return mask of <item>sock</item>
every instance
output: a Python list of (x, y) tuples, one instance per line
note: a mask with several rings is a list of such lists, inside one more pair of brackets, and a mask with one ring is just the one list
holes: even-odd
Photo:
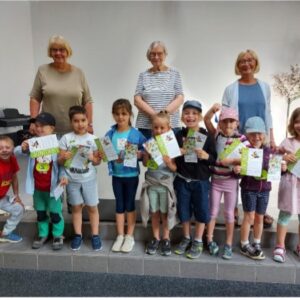
[(242, 247), (248, 244), (249, 244), (249, 240), (245, 240), (247, 241), (241, 241), (241, 245)]
[(186, 236), (184, 236), (184, 238), (189, 239), (191, 239), (190, 235)]
[(261, 242), (261, 240), (259, 239), (254, 239), (254, 243), (256, 244), (260, 244)]
[(202, 242), (202, 238), (195, 238), (194, 240), (198, 242)]

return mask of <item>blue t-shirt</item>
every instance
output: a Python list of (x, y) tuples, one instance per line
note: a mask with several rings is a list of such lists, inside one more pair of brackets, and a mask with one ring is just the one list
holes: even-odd
[(258, 82), (252, 85), (247, 85), (239, 84), (239, 92), (238, 90), (239, 97), (238, 101), (239, 121), (239, 132), (245, 135), (245, 124), (248, 118), (255, 116), (261, 117), (265, 121), (265, 105), (266, 105), (263, 93), (260, 86)]
[[(123, 132), (121, 132), (115, 131), (112, 137), (112, 143), (119, 157), (120, 153), (122, 158), (123, 155), (124, 157), (125, 150), (125, 145), (126, 143), (131, 129), (128, 130)], [(129, 172), (125, 170), (124, 169), (123, 163), (117, 163), (115, 160), (113, 163), (113, 174), (111, 175), (118, 177), (133, 177), (138, 176), (138, 170), (133, 170)]]

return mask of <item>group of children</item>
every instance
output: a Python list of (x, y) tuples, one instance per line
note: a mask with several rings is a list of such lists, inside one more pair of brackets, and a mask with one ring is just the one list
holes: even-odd
[[(219, 158), (221, 154), (227, 146), (237, 140), (249, 148), (263, 149), (263, 170), (268, 170), (270, 155), (276, 152), (283, 155), (282, 174), (279, 188), (278, 205), (280, 210), (277, 228), (277, 243), (273, 253), (274, 261), (285, 262), (285, 239), (288, 223), (292, 215), (298, 213), (300, 223), (299, 179), (287, 169), (287, 164), (296, 162), (297, 158), (295, 154), (300, 147), (300, 107), (292, 113), (288, 127), (291, 137), (284, 140), (276, 150), (267, 146), (267, 134), (264, 122), (260, 117), (253, 117), (248, 119), (245, 126), (245, 136), (238, 133), (238, 114), (234, 109), (214, 104), (203, 118), (201, 104), (195, 100), (186, 101), (183, 106), (181, 120), (185, 127), (176, 132), (176, 138), (181, 152), (180, 156), (173, 158), (163, 155), (163, 163), (158, 167), (142, 145), (146, 142), (145, 137), (131, 125), (132, 107), (127, 99), (118, 99), (113, 103), (112, 112), (115, 123), (107, 133), (118, 156), (116, 160), (108, 162), (108, 168), (116, 201), (116, 222), (117, 236), (112, 247), (113, 252), (131, 252), (134, 246), (134, 232), (136, 221), (135, 199), (139, 180), (139, 164), (132, 166), (124, 166), (124, 150), (128, 143), (137, 146), (137, 159), (142, 162), (147, 169), (141, 193), (141, 215), (145, 226), (151, 215), (153, 239), (146, 245), (146, 253), (152, 255), (159, 251), (163, 255), (167, 256), (171, 254), (170, 230), (180, 221), (182, 228), (182, 239), (174, 249), (174, 253), (192, 259), (198, 258), (202, 252), (205, 227), (208, 250), (211, 255), (218, 255), (219, 247), (213, 236), (222, 196), (224, 194), (224, 215), (226, 227), (226, 240), (222, 253), (222, 258), (231, 260), (234, 228), (234, 211), (237, 204), (238, 187), (240, 178), (241, 197), (244, 215), (241, 227), (240, 252), (250, 258), (260, 260), (266, 258), (260, 246), (263, 229), (263, 219), (268, 203), (271, 184), (266, 177), (241, 176), (241, 158)], [(34, 207), (37, 213), (38, 235), (31, 248), (37, 249), (47, 242), (50, 236), (50, 227), (53, 238), (52, 250), (60, 250), (63, 246), (64, 221), (62, 211), (62, 199), (54, 197), (54, 190), (58, 184), (66, 187), (67, 196), (72, 207), (72, 218), (74, 230), (74, 236), (71, 242), (71, 250), (79, 250), (83, 241), (82, 232), (82, 208), (86, 205), (89, 216), (91, 231), (91, 245), (96, 252), (102, 249), (102, 243), (99, 233), (98, 195), (95, 165), (99, 165), (104, 156), (95, 143), (96, 136), (88, 133), (88, 121), (85, 109), (80, 106), (72, 106), (68, 112), (73, 131), (61, 137), (59, 143), (60, 153), (34, 158), (29, 157), (26, 180), (26, 192), (33, 195)], [(23, 205), (19, 197), (17, 176), (18, 164), (14, 155), (30, 155), (28, 139), (14, 149), (12, 139), (3, 135), (0, 140), (0, 208), (11, 213), (0, 235), (0, 241), (18, 242), (23, 239), (13, 232), (23, 215)], [(53, 134), (55, 127), (55, 120), (50, 113), (41, 113), (34, 119), (36, 136), (41, 137)], [(170, 117), (167, 111), (161, 111), (152, 117), (152, 133), (154, 137), (170, 131)], [(186, 144), (189, 139), (204, 139), (202, 146), (194, 149), (196, 161), (189, 161)], [(67, 165), (74, 155), (73, 150), (75, 146), (81, 152), (81, 158), (76, 165)], [(220, 110), (219, 122), (216, 129), (210, 119)], [(11, 184), (15, 198), (6, 195)], [(250, 228), (253, 224), (253, 244), (249, 240)], [(195, 223), (193, 236), (191, 230), (192, 215)], [(207, 130), (199, 126), (201, 120), (205, 123)], [(295, 251), (300, 257), (300, 244)], [(162, 223), (162, 234), (159, 232)]]

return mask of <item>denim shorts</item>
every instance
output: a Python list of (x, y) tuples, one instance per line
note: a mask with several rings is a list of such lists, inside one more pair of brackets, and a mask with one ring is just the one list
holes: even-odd
[(69, 182), (69, 183), (66, 187), (67, 197), (70, 204), (74, 206), (76, 205), (85, 204), (85, 205), (93, 207), (93, 206), (97, 206), (99, 202), (98, 195), (97, 183), (96, 179), (95, 179), (85, 182)]
[(168, 211), (168, 191), (166, 187), (164, 186), (150, 186), (148, 189), (148, 194), (150, 205), (150, 210), (152, 213), (160, 211), (162, 213), (166, 214)]
[(113, 176), (112, 178), (112, 182), (113, 190), (116, 200), (116, 213), (125, 213), (125, 211), (130, 212), (135, 211), (135, 199), (137, 188), (138, 188), (139, 178), (138, 176), (130, 177), (119, 177)]
[(241, 190), (241, 198), (244, 212), (251, 212), (255, 211), (258, 214), (263, 215), (267, 212), (266, 211), (268, 205), (269, 197), (269, 191), (258, 192), (254, 191), (246, 191), (242, 189)]
[(181, 222), (189, 222), (193, 214), (194, 214), (196, 221), (202, 223), (208, 223), (210, 220), (209, 203), (209, 199), (208, 197), (210, 188), (210, 184), (209, 180), (204, 180), (194, 181), (188, 182), (182, 178), (176, 176), (174, 183), (174, 188), (176, 192), (177, 198), (177, 210), (179, 218)]

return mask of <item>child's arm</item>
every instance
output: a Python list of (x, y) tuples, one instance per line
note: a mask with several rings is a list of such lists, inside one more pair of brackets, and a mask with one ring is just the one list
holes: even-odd
[(12, 189), (15, 197), (14, 202), (14, 203), (18, 203), (22, 205), (24, 208), (24, 205), (19, 196), (19, 187), (17, 174), (15, 173), (12, 177)]
[(58, 164), (63, 165), (64, 165), (65, 161), (71, 158), (72, 156), (72, 152), (70, 151), (65, 150), (61, 149), (60, 150), (58, 157)]
[(95, 151), (89, 155), (89, 159), (88, 157), (89, 160), (92, 164), (93, 165), (95, 166), (100, 164), (101, 162), (101, 155), (99, 151), (97, 150)]
[(208, 111), (205, 115), (204, 118), (204, 122), (206, 127), (208, 131), (211, 135), (215, 136), (215, 135), (217, 131), (213, 125), (211, 121), (211, 120), (213, 116), (217, 111), (221, 110), (221, 105), (219, 103), (215, 103)]
[(166, 165), (172, 172), (176, 172), (177, 168), (175, 161), (175, 160), (170, 158), (169, 156), (165, 155), (163, 156), (163, 160)]
[(226, 158), (222, 160), (219, 163), (223, 166), (231, 166), (240, 165), (241, 163), (241, 159), (239, 158)]

